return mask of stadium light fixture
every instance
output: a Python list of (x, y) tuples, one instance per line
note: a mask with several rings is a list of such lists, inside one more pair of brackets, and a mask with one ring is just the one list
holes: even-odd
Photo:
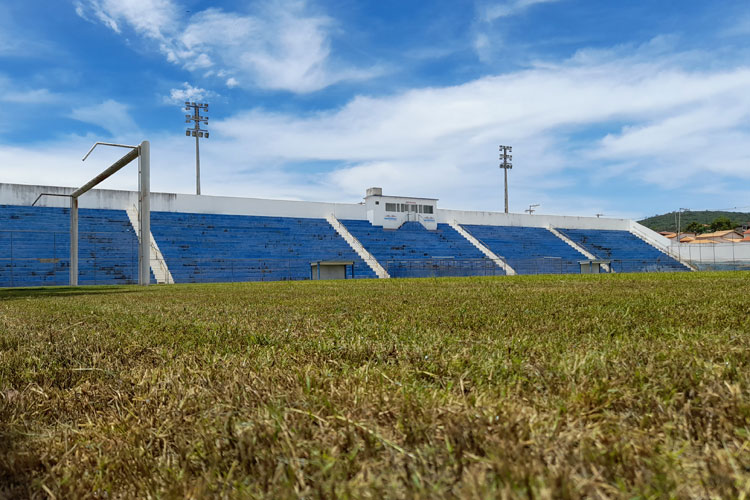
[(512, 152), (512, 146), (499, 145), (500, 155), (499, 159), (501, 160), (500, 168), (504, 170), (504, 182), (505, 204), (504, 209), (505, 213), (509, 213), (508, 202), (508, 169), (512, 169), (512, 155), (508, 154)]
[(185, 101), (185, 111), (193, 111), (192, 115), (186, 114), (185, 119), (186, 123), (193, 123), (193, 127), (186, 130), (186, 136), (191, 137), (195, 137), (196, 151), (196, 194), (200, 196), (200, 165), (199, 142), (199, 138), (209, 138), (208, 130), (200, 128), (202, 123), (207, 127), (209, 116), (201, 116), (201, 111), (208, 113), (208, 104), (191, 102)]

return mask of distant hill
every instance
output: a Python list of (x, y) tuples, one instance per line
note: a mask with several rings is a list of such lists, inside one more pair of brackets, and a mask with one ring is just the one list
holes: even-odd
[[(681, 225), (683, 232), (690, 222), (697, 222), (701, 224), (709, 224), (717, 218), (722, 216), (730, 219), (736, 228), (745, 225), (750, 224), (750, 213), (746, 212), (714, 211), (687, 211), (682, 213), (681, 218)], [(676, 231), (677, 217), (677, 212), (672, 212), (665, 214), (652, 216), (637, 222), (655, 231)]]

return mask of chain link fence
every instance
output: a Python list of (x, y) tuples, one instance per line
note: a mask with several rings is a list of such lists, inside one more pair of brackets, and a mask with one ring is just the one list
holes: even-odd
[(670, 253), (680, 260), (688, 262), (696, 269), (702, 271), (745, 270), (750, 270), (750, 243), (743, 242), (735, 243), (681, 244), (673, 243), (670, 247)]

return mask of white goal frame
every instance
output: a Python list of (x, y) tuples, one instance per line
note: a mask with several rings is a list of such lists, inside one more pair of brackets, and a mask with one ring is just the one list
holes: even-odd
[(150, 285), (150, 145), (149, 141), (143, 141), (137, 146), (100, 142), (95, 143), (83, 159), (84, 162), (97, 145), (102, 145), (128, 148), (132, 149), (118, 160), (91, 180), (73, 192), (70, 196), (70, 265), (69, 282), (70, 286), (78, 286), (78, 198), (130, 163), (137, 158), (139, 167), (138, 172), (139, 190), (138, 208), (140, 223), (138, 238), (139, 238), (138, 255), (138, 284), (144, 286)]

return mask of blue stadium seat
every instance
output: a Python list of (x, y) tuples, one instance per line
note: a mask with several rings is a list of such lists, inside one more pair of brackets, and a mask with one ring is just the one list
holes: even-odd
[(161, 212), (151, 212), (152, 233), (176, 282), (230, 282), (253, 281), (303, 280), (311, 278), (310, 262), (318, 261), (354, 261), (354, 278), (376, 278), (375, 274), (325, 219), (252, 216)]
[[(0, 286), (38, 286), (67, 285), (69, 281), (70, 211), (66, 208), (58, 208), (0, 205)], [(79, 284), (129, 284), (137, 282), (137, 237), (124, 210), (79, 209)]]
[(510, 266), (519, 274), (549, 274), (580, 273), (580, 267), (578, 261), (585, 259), (583, 255), (545, 228), (516, 226), (463, 225), (461, 226), (498, 256), (505, 259)]
[(471, 276), (482, 275), (501, 275), (505, 272), (489, 259), (457, 232), (447, 224), (438, 224), (437, 230), (431, 231), (426, 229), (421, 223), (412, 221), (404, 223), (399, 229), (394, 230), (372, 225), (368, 221), (356, 220), (341, 220), (347, 228), (393, 277)]
[(562, 233), (600, 259), (612, 260), (611, 267), (614, 272), (646, 272), (669, 271), (690, 271), (687, 267), (676, 260), (627, 231), (608, 230), (557, 229)]

